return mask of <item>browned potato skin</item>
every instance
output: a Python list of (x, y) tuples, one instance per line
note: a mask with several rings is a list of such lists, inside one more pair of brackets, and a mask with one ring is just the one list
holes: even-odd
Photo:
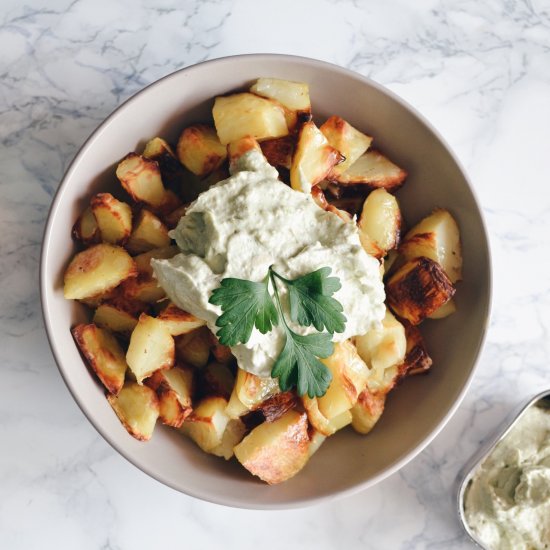
[(88, 363), (99, 379), (110, 393), (116, 395), (120, 392), (124, 384), (124, 378), (127, 367), (123, 350), (116, 340), (109, 332), (102, 329), (93, 324), (79, 324), (71, 330), (74, 338), (80, 350), (86, 359)]
[(361, 434), (365, 434), (369, 433), (380, 418), (384, 410), (387, 393), (383, 392), (371, 392), (367, 387), (360, 395), (357, 402), (352, 409), (352, 425), (355, 430)]
[(90, 207), (87, 207), (81, 214), (76, 221), (72, 229), (72, 237), (86, 246), (92, 245), (100, 242), (100, 237), (99, 228), (96, 220)]
[(177, 146), (177, 155), (180, 161), (186, 168), (199, 177), (203, 177), (214, 171), (223, 163), (227, 156), (226, 149), (219, 141), (218, 137), (214, 128), (210, 126), (202, 124), (198, 124), (185, 129), (180, 136)]
[(199, 319), (193, 315), (179, 308), (174, 303), (169, 303), (167, 307), (158, 315), (158, 319), (164, 322), (172, 335), (177, 336), (188, 333), (206, 324), (204, 320)]
[(129, 252), (133, 254), (141, 254), (157, 248), (169, 247), (171, 240), (168, 234), (168, 229), (157, 216), (148, 210), (142, 209), (136, 218), (133, 229), (126, 243), (126, 247)]
[(254, 410), (260, 411), (263, 415), (266, 422), (273, 422), (283, 416), (288, 411), (297, 407), (300, 402), (296, 395), (288, 390), (271, 396), (257, 406)]
[(296, 137), (293, 133), (292, 135), (282, 137), (263, 141), (260, 145), (262, 152), (271, 166), (283, 167), (290, 171), (293, 153), (296, 146)]
[(116, 332), (121, 332), (123, 336), (127, 336), (133, 329), (137, 323), (139, 315), (146, 310), (147, 305), (141, 302), (130, 300), (119, 294), (110, 299), (98, 305), (94, 315), (93, 321), (97, 326)]
[(386, 285), (387, 303), (398, 316), (409, 321), (412, 325), (416, 325), (450, 299), (456, 291), (450, 280), (441, 267), (431, 259), (420, 257), (407, 262), (391, 276)]
[(399, 368), (399, 377), (402, 378), (407, 375), (414, 375), (426, 373), (429, 371), (432, 365), (432, 360), (427, 351), (421, 332), (418, 328), (407, 323), (405, 326), (406, 342), (407, 340), (406, 355), (403, 363)]
[(139, 301), (148, 304), (154, 304), (166, 298), (166, 294), (163, 288), (159, 286), (157, 280), (150, 275), (139, 273), (138, 276), (124, 281), (121, 286), (121, 293), (124, 298), (131, 301)]
[[(141, 386), (136, 383), (127, 383), (122, 389), (118, 396), (108, 395), (107, 399), (123, 425), (130, 435), (141, 441), (147, 441), (151, 438), (154, 426), (159, 413), (159, 405), (156, 393), (150, 388), (146, 386)], [(147, 425), (148, 431), (143, 430), (144, 426), (136, 426), (136, 422), (133, 422), (134, 419), (129, 416), (129, 411), (124, 408), (121, 404), (121, 400), (126, 397), (129, 393), (133, 394), (132, 399), (141, 401), (140, 408), (141, 410), (145, 409), (149, 413), (152, 424), (152, 429)]]
[(204, 367), (208, 362), (210, 351), (210, 342), (209, 330), (205, 327), (201, 327), (191, 332), (175, 337), (176, 355), (180, 361), (198, 368)]
[(178, 190), (186, 178), (186, 170), (177, 158), (171, 147), (163, 138), (157, 137), (151, 140), (147, 143), (143, 152), (143, 156), (158, 163), (163, 183), (168, 187), (173, 189)]
[(320, 208), (324, 210), (328, 210), (330, 206), (322, 189), (318, 185), (314, 185), (311, 190), (311, 195), (315, 202)]
[(124, 244), (130, 235), (132, 228), (132, 213), (130, 207), (125, 203), (118, 200), (109, 193), (100, 193), (93, 196), (90, 203), (92, 212), (96, 220), (102, 241), (114, 244)]
[(250, 136), (246, 136), (242, 138), (235, 141), (230, 142), (227, 146), (227, 151), (229, 159), (229, 163), (230, 169), (233, 167), (241, 156), (250, 151), (255, 150), (262, 152), (260, 145), (256, 139)]
[[(135, 263), (125, 250), (121, 247), (105, 243), (101, 243), (93, 246), (76, 254), (71, 261), (64, 274), (64, 294), (67, 299), (87, 299), (99, 295), (104, 294), (113, 289), (123, 281), (137, 275), (137, 269)], [(92, 273), (97, 271), (102, 272), (101, 277), (92, 277), (84, 286), (84, 291), (81, 284), (75, 289), (74, 281), (81, 281), (88, 278)], [(110, 277), (106, 279), (103, 272), (110, 273)]]

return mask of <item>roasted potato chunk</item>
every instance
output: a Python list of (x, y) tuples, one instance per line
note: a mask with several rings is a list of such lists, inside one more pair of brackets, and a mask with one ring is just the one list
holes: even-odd
[(203, 395), (218, 396), (224, 397), (227, 400), (229, 400), (235, 382), (235, 378), (231, 371), (226, 365), (218, 363), (212, 362), (200, 371), (200, 390)]
[(108, 400), (121, 422), (130, 435), (141, 441), (146, 441), (151, 438), (159, 413), (159, 405), (157, 395), (151, 388), (134, 383), (126, 383), (117, 396), (110, 394), (107, 397)]
[(334, 148), (330, 146), (327, 140), (323, 134), (312, 121), (304, 124), (301, 128), (298, 137), (296, 149), (292, 160), (290, 172), (290, 182), (293, 189), (309, 194), (313, 186), (324, 180), (334, 166), (343, 160), (343, 156)]
[(258, 95), (275, 100), (288, 109), (296, 111), (300, 111), (311, 112), (311, 107), (308, 84), (304, 83), (272, 78), (259, 78), (249, 90)]
[(389, 250), (397, 247), (399, 242), (402, 218), (399, 206), (396, 198), (384, 189), (380, 188), (370, 193), (364, 203), (360, 217), (358, 222), (360, 239), (365, 251), (371, 255), (379, 259), (386, 255)]
[[(176, 352), (179, 360), (194, 367), (199, 368), (204, 367), (208, 362), (211, 342), (210, 338), (209, 331), (204, 325), (200, 327), (175, 338), (176, 347)], [(162, 320), (159, 321), (166, 327)]]
[(153, 269), (151, 265), (151, 259), (169, 259), (179, 253), (179, 249), (174, 245), (166, 247), (156, 248), (149, 251), (138, 255), (133, 258), (137, 267), (139, 274), (144, 275), (153, 276)]
[(296, 143), (296, 139), (294, 135), (280, 138), (263, 141), (260, 145), (261, 149), (269, 164), (276, 167), (282, 167), (288, 170), (291, 170), (292, 158)]
[(335, 181), (344, 186), (364, 185), (371, 189), (384, 188), (389, 191), (395, 190), (403, 184), (406, 178), (407, 173), (392, 162), (379, 152), (374, 150), (369, 150), (360, 157), (344, 172), (340, 174), (333, 170), (330, 175), (330, 179)]
[(250, 135), (259, 141), (265, 139), (281, 137), (288, 134), (288, 129), (286, 121), (284, 108), (276, 102), (250, 93), (240, 93), (232, 95), (216, 97), (212, 113), (216, 129), (220, 142), (224, 145)]
[(420, 331), (417, 327), (408, 324), (405, 328), (406, 332), (406, 354), (403, 362), (399, 369), (399, 375), (402, 377), (406, 375), (414, 375), (428, 372), (432, 365), (432, 360), (428, 353)]
[(359, 355), (354, 345), (349, 341), (335, 343), (333, 355), (321, 360), (331, 371), (333, 378), (326, 393), (321, 397), (317, 398), (319, 410), (327, 419), (331, 420), (351, 408), (366, 385), (369, 374), (369, 369)]
[(126, 248), (133, 254), (140, 254), (158, 248), (169, 247), (171, 240), (168, 234), (168, 230), (158, 217), (148, 210), (142, 208), (135, 221), (134, 227), (130, 235), (126, 244)]
[(421, 256), (429, 258), (441, 265), (443, 269), (453, 284), (462, 279), (462, 256), (459, 227), (449, 211), (442, 209), (437, 209), (412, 228), (406, 235), (399, 249), (400, 253), (406, 261)]
[(357, 403), (351, 408), (352, 426), (358, 433), (365, 434), (369, 433), (380, 418), (384, 410), (387, 392), (373, 392), (366, 388), (359, 396)]
[(162, 181), (159, 166), (156, 161), (149, 159), (135, 153), (129, 153), (119, 164), (116, 171), (117, 177), (126, 191), (134, 201), (148, 205), (153, 208), (157, 208), (161, 206), (165, 199), (166, 191)]
[(309, 422), (315, 429), (319, 433), (325, 436), (330, 436), (340, 429), (351, 423), (351, 415), (349, 410), (342, 410), (342, 412), (337, 413), (333, 418), (329, 419), (320, 411), (319, 406), (318, 398), (309, 398), (306, 394), (302, 398), (302, 402), (307, 414)]
[(262, 151), (257, 140), (250, 136), (246, 136), (230, 143), (227, 146), (227, 151), (229, 158), (229, 167), (230, 173), (234, 173), (240, 170), (239, 161), (243, 155), (253, 150), (261, 152)]
[(334, 115), (329, 118), (320, 128), (331, 146), (336, 149), (345, 157), (344, 161), (334, 166), (332, 170), (332, 174), (342, 174), (362, 155), (367, 151), (372, 141), (372, 137), (366, 135), (355, 128), (343, 119)]
[(238, 368), (234, 391), (240, 400), (250, 411), (256, 408), (268, 398), (280, 392), (278, 381), (272, 378), (262, 378)]
[(141, 314), (139, 318), (138, 323), (132, 332), (128, 349), (126, 355), (126, 360), (128, 365), (135, 376), (138, 384), (142, 384), (143, 380), (158, 370), (171, 368), (174, 364), (175, 351), (173, 339), (165, 325), (161, 321), (146, 314)]
[(137, 301), (149, 304), (154, 304), (166, 298), (166, 294), (163, 288), (159, 285), (157, 280), (151, 276), (139, 273), (137, 277), (126, 280), (122, 283), (121, 288), (122, 296), (126, 299), (132, 301)]
[(328, 210), (330, 206), (323, 191), (319, 186), (320, 185), (316, 185), (312, 187), (311, 192), (312, 197), (315, 202), (320, 208), (324, 210)]
[(367, 385), (373, 391), (389, 391), (395, 384), (398, 368), (405, 358), (407, 344), (404, 326), (394, 317), (390, 311), (386, 309), (386, 314), (380, 326), (372, 329), (364, 335), (354, 337), (357, 352), (370, 369)]
[(223, 163), (227, 156), (226, 146), (221, 144), (215, 129), (210, 126), (202, 124), (187, 127), (180, 136), (177, 146), (177, 154), (180, 161), (186, 168), (199, 177), (203, 177), (209, 174), (215, 170)]
[(121, 247), (102, 242), (76, 254), (65, 271), (64, 278), (64, 296), (68, 299), (86, 299), (105, 293), (119, 285), (123, 281), (138, 274), (135, 263), (127, 252)]
[(78, 218), (73, 227), (72, 232), (73, 238), (85, 245), (91, 245), (99, 242), (100, 240), (99, 228), (95, 217), (90, 207), (87, 207)]
[(93, 321), (96, 325), (114, 332), (125, 334), (130, 334), (137, 324), (139, 315), (143, 312), (146, 306), (138, 302), (128, 300), (122, 297), (116, 297), (111, 300), (101, 303), (97, 308), (94, 314)]
[(295, 394), (289, 391), (277, 393), (269, 397), (255, 408), (256, 411), (260, 411), (264, 417), (266, 422), (273, 422), (285, 414), (289, 410), (296, 408), (299, 401)]
[(120, 345), (116, 339), (110, 332), (98, 327), (94, 324), (81, 324), (76, 326), (72, 330), (73, 336), (80, 350), (86, 359), (89, 365), (109, 392), (115, 395), (119, 393), (123, 386), (127, 365), (123, 351)]
[(188, 333), (206, 324), (204, 320), (199, 319), (193, 315), (180, 309), (174, 303), (169, 303), (167, 307), (160, 313), (158, 317), (166, 326), (172, 336), (177, 336)]
[(156, 371), (146, 383), (156, 391), (159, 399), (159, 417), (164, 424), (174, 427), (179, 428), (187, 417), (191, 414), (192, 410), (193, 374), (192, 370), (181, 368), (176, 366), (170, 369)]
[(386, 291), (388, 303), (394, 312), (400, 317), (415, 325), (419, 324), (424, 318), (433, 313), (454, 295), (455, 290), (449, 278), (439, 264), (428, 258), (420, 257), (409, 261), (391, 276), (386, 285)]
[(92, 198), (91, 203), (91, 209), (97, 223), (102, 241), (113, 244), (122, 244), (126, 241), (130, 234), (132, 229), (132, 212), (130, 206), (123, 202), (118, 200), (109, 193), (99, 193)]
[(309, 450), (308, 424), (306, 414), (291, 410), (274, 422), (264, 422), (252, 430), (234, 449), (237, 460), (248, 470), (253, 474), (269, 484), (275, 484), (289, 479), (299, 472), (305, 465), (309, 457)]

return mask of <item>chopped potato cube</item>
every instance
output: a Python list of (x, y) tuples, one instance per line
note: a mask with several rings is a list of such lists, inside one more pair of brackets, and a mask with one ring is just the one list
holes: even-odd
[(166, 326), (172, 336), (177, 336), (188, 333), (206, 324), (204, 320), (199, 319), (193, 315), (180, 309), (174, 303), (169, 303), (167, 307), (160, 313), (158, 317)]
[(132, 231), (126, 244), (127, 249), (133, 254), (138, 254), (158, 248), (168, 247), (171, 240), (169, 236), (167, 227), (162, 223), (160, 219), (151, 212), (143, 208), (137, 217)]
[(306, 394), (302, 398), (302, 402), (307, 414), (309, 422), (315, 429), (319, 433), (325, 436), (330, 436), (340, 429), (351, 423), (351, 416), (348, 409), (338, 412), (332, 419), (328, 419), (319, 409), (319, 402), (317, 397), (309, 398)]
[(234, 449), (236, 458), (247, 470), (269, 484), (275, 484), (289, 479), (299, 472), (305, 465), (309, 457), (309, 447), (308, 424), (306, 414), (291, 410), (274, 422), (264, 422), (252, 430)]
[(235, 383), (235, 378), (231, 371), (226, 365), (218, 363), (212, 362), (200, 371), (200, 387), (202, 394), (207, 395), (224, 397), (225, 399), (229, 400)]
[(285, 107), (291, 110), (298, 111), (311, 111), (311, 106), (309, 92), (309, 87), (307, 83), (297, 82), (273, 78), (259, 78), (250, 89), (251, 92), (264, 97), (276, 100)]
[(98, 243), (100, 239), (99, 228), (95, 217), (90, 207), (89, 207), (84, 210), (75, 223), (72, 230), (72, 234), (74, 239), (86, 245)]
[(333, 171), (329, 176), (330, 179), (335, 181), (344, 186), (357, 185), (364, 185), (371, 189), (384, 188), (389, 191), (395, 190), (403, 184), (406, 178), (407, 173), (392, 162), (379, 152), (374, 150), (369, 150), (360, 157), (344, 172), (340, 174)]
[(131, 301), (139, 301), (148, 304), (154, 304), (166, 298), (166, 294), (163, 288), (159, 285), (157, 280), (151, 276), (139, 273), (137, 277), (129, 279), (123, 282), (121, 286), (121, 291), (124, 298)]
[(352, 426), (358, 433), (365, 434), (369, 433), (380, 418), (384, 410), (387, 392), (372, 392), (366, 388), (359, 396), (357, 403), (351, 408)]
[(133, 258), (136, 264), (139, 274), (146, 275), (152, 277), (154, 272), (151, 263), (151, 259), (169, 259), (179, 253), (178, 247), (174, 245), (166, 247), (156, 248), (138, 255)]
[(432, 360), (428, 353), (420, 331), (417, 326), (407, 325), (405, 329), (407, 342), (406, 351), (406, 355), (403, 363), (400, 367), (400, 376), (421, 374), (429, 371), (432, 365)]
[(131, 233), (132, 227), (132, 212), (129, 205), (116, 199), (109, 193), (99, 193), (92, 198), (91, 203), (91, 209), (97, 223), (102, 241), (114, 244), (121, 244), (125, 242)]
[(151, 438), (159, 413), (159, 405), (157, 395), (151, 388), (133, 383), (126, 383), (117, 396), (111, 394), (106, 397), (126, 430), (135, 438), (142, 441), (146, 441)]
[(342, 174), (362, 155), (367, 151), (372, 141), (372, 137), (364, 134), (340, 117), (333, 115), (320, 127), (321, 132), (323, 133), (331, 146), (339, 151), (345, 158), (345, 160), (332, 168), (332, 174)]
[[(175, 341), (176, 345), (176, 352), (179, 359), (182, 362), (198, 368), (204, 367), (208, 362), (210, 351), (211, 342), (210, 338), (209, 331), (205, 326), (201, 327), (176, 337)], [(163, 322), (161, 319), (159, 322)]]
[(240, 169), (239, 164), (242, 156), (250, 151), (255, 150), (261, 152), (260, 146), (257, 140), (250, 136), (246, 136), (235, 141), (230, 142), (227, 146), (227, 150), (229, 158), (229, 169), (232, 174)]
[(250, 93), (239, 93), (234, 95), (216, 97), (212, 112), (218, 136), (223, 146), (247, 136), (260, 140), (281, 137), (288, 134), (288, 129), (286, 121), (284, 108), (276, 102)]
[(68, 299), (83, 299), (102, 294), (118, 286), (123, 281), (138, 274), (135, 263), (129, 255), (122, 247), (109, 244), (102, 242), (76, 254), (70, 263), (64, 275), (64, 296)]
[(177, 145), (177, 154), (181, 163), (194, 174), (201, 177), (208, 175), (215, 170), (223, 163), (227, 156), (226, 146), (221, 144), (215, 129), (208, 125), (200, 124), (188, 127), (182, 132)]
[(132, 332), (138, 321), (139, 314), (143, 312), (146, 306), (144, 304), (126, 299), (123, 297), (117, 297), (113, 299), (102, 303), (97, 308), (94, 314), (93, 321), (97, 326), (119, 333), (128, 334)]
[(132, 333), (126, 357), (128, 365), (135, 376), (138, 384), (142, 384), (143, 380), (151, 375), (157, 370), (170, 368), (173, 366), (175, 353), (174, 346), (174, 340), (163, 323), (157, 319), (149, 316), (145, 314), (141, 314), (137, 324)]
[(154, 208), (160, 207), (163, 203), (165, 199), (165, 189), (161, 177), (159, 166), (156, 161), (149, 159), (135, 153), (129, 153), (119, 164), (116, 171), (116, 174), (123, 187), (128, 193), (134, 201), (146, 204)]
[(292, 161), (290, 172), (290, 181), (293, 189), (309, 194), (313, 186), (324, 180), (334, 166), (343, 160), (342, 155), (330, 145), (325, 137), (312, 121), (305, 124), (301, 127), (295, 152)]
[(291, 168), (292, 158), (296, 144), (296, 138), (294, 135), (290, 135), (279, 138), (262, 141), (260, 145), (261, 149), (269, 164), (276, 167), (283, 167), (290, 171)]
[(438, 263), (426, 257), (420, 257), (407, 262), (391, 276), (386, 285), (386, 291), (388, 303), (394, 312), (400, 317), (415, 325), (419, 324), (424, 318), (433, 313), (454, 295), (455, 290), (449, 278)]
[(299, 401), (295, 394), (289, 391), (277, 393), (269, 397), (254, 409), (261, 412), (267, 422), (273, 422), (285, 414), (289, 410), (296, 408)]
[(147, 382), (149, 386), (156, 390), (159, 398), (159, 415), (162, 422), (167, 425), (174, 427), (179, 428), (187, 417), (191, 414), (192, 410), (193, 374), (192, 370), (175, 366), (172, 369), (156, 371)]
[(280, 392), (278, 381), (272, 378), (263, 378), (238, 368), (235, 386), (235, 390), (241, 403), (251, 410), (255, 408), (268, 398), (275, 394)]
[(87, 360), (88, 363), (100, 380), (110, 393), (117, 395), (123, 387), (127, 365), (123, 351), (120, 345), (114, 336), (109, 332), (92, 324), (85, 325), (81, 324), (76, 326), (72, 329), (73, 336), (80, 350)]
[(400, 247), (399, 252), (406, 261), (421, 256), (429, 258), (441, 265), (443, 269), (453, 284), (462, 279), (462, 256), (459, 227), (449, 211), (442, 209), (436, 209), (433, 213), (422, 220), (407, 233)]
[(389, 250), (398, 247), (402, 220), (402, 218), (399, 206), (396, 198), (384, 189), (380, 188), (370, 193), (364, 203), (361, 215), (358, 222), (360, 239), (364, 249), (371, 255), (380, 258), (386, 255)]

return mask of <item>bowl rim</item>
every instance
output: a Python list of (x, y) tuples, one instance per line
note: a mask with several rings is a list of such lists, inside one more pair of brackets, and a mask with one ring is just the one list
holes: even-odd
[[(48, 212), (42, 238), (40, 258), (39, 281), (42, 317), (49, 345), (62, 378), (77, 405), (94, 428), (115, 451), (143, 473), (178, 492), (215, 504), (244, 509), (274, 510), (295, 509), (354, 495), (378, 483), (398, 471), (424, 450), (437, 436), (456, 412), (471, 384), (479, 363), (481, 352), (485, 344), (493, 303), (492, 291), (493, 283), (492, 262), (487, 227), (480, 201), (464, 167), (441, 134), (417, 109), (393, 92), (370, 78), (352, 70), (323, 60), (301, 56), (273, 53), (253, 53), (226, 56), (203, 61), (174, 71), (140, 89), (117, 107), (100, 123), (79, 148), (65, 172), (55, 193)], [(482, 251), (487, 258), (486, 284), (487, 288), (486, 309), (483, 313), (484, 320), (471, 371), (456, 399), (432, 431), (414, 448), (378, 474), (356, 485), (336, 491), (328, 495), (312, 496), (272, 504), (256, 503), (244, 503), (227, 495), (213, 495), (198, 491), (184, 490), (159, 473), (151, 470), (128, 453), (122, 450), (115, 440), (96, 422), (92, 411), (88, 411), (78, 397), (78, 392), (66, 375), (61, 352), (56, 345), (53, 323), (48, 310), (48, 295), (51, 291), (46, 285), (49, 253), (55, 216), (64, 191), (77, 168), (80, 161), (106, 127), (116, 118), (119, 113), (143, 94), (182, 73), (190, 72), (205, 65), (226, 64), (243, 58), (255, 60), (260, 64), (265, 59), (293, 62), (326, 69), (360, 81), (387, 96), (415, 116), (439, 142), (456, 166), (470, 191), (483, 228)]]

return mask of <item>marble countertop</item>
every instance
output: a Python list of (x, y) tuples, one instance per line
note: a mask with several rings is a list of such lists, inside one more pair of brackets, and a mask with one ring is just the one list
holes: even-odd
[[(550, 4), (549, 0), (473, 1), (433, 0), (372, 2), (356, 0), (281, 0), (271, 3), (248, 0), (158, 0), (49, 0), (47, 9), (37, 0), (3, 0), (0, 9), (0, 290), (1, 364), (0, 435), (0, 547), (12, 550), (41, 548), (126, 550), (167, 546), (201, 548), (270, 548), (459, 549), (471, 547), (455, 515), (456, 474), (511, 408), (550, 385), (550, 263), (546, 254), (550, 253)], [(351, 68), (390, 88), (421, 111), (446, 138), (470, 174), (483, 208), (490, 233), (495, 277), (493, 316), (477, 374), (458, 412), (430, 446), (402, 470), (366, 492), (332, 503), (294, 511), (261, 512), (230, 509), (195, 500), (165, 487), (128, 464), (95, 431), (77, 407), (59, 375), (47, 343), (41, 319), (38, 288), (38, 268), (42, 232), (49, 206), (67, 165), (87, 136), (116, 106), (144, 86), (178, 68), (220, 56), (253, 52), (275, 52), (310, 56)]]

